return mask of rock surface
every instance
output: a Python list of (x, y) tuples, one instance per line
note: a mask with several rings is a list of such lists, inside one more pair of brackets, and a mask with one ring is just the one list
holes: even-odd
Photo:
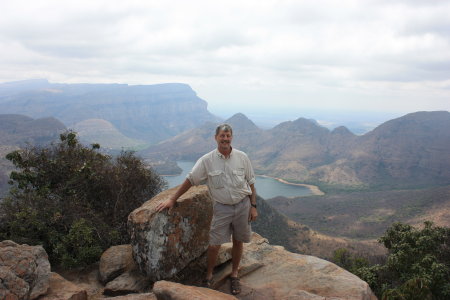
[(153, 291), (158, 299), (171, 300), (186, 300), (190, 299), (201, 300), (236, 300), (237, 298), (233, 296), (225, 294), (221, 292), (206, 288), (196, 287), (192, 286), (188, 286), (176, 283), (167, 281), (157, 281), (154, 286)]
[(108, 300), (157, 300), (156, 295), (153, 293), (144, 293), (142, 294), (133, 294), (122, 296), (113, 297), (101, 298), (103, 300), (103, 299)]
[(46, 293), (49, 287), (50, 271), (50, 264), (45, 250), (40, 246), (19, 245), (10, 240), (0, 241), (0, 299), (34, 299)]
[[(372, 300), (377, 299), (366, 283), (356, 276), (332, 263), (315, 257), (288, 252), (283, 247), (269, 245), (266, 239), (253, 233), (252, 243), (244, 245), (243, 263), (253, 261), (264, 265), (257, 270), (241, 276), (242, 292), (237, 298), (246, 300), (281, 299), (306, 299), (363, 300)], [(227, 281), (218, 289), (229, 294), (229, 282)]]
[(124, 272), (133, 270), (138, 268), (133, 258), (132, 249), (131, 245), (119, 245), (111, 247), (105, 251), (102, 255), (100, 259), (99, 269), (99, 273), (100, 281), (105, 284), (119, 276)]
[(116, 278), (112, 281), (108, 282), (109, 283), (105, 286), (104, 293), (105, 295), (114, 296), (124, 295), (132, 293), (140, 293), (150, 290), (151, 282), (137, 270), (134, 271), (126, 272), (122, 274)]
[(86, 290), (65, 279), (60, 275), (56, 273), (52, 272), (50, 279), (50, 286), (46, 294), (40, 297), (39, 296), (39, 300), (87, 300), (88, 298)]
[(156, 213), (156, 206), (167, 199), (174, 193), (176, 188), (164, 191), (144, 204), (129, 215), (128, 226), (131, 237), (131, 244), (133, 248), (133, 256), (140, 269), (153, 281), (172, 277), (185, 267), (193, 260), (201, 256), (208, 246), (209, 230), (212, 214), (212, 203), (206, 186), (191, 187), (192, 188), (180, 198), (171, 212), (165, 211), (160, 213)]

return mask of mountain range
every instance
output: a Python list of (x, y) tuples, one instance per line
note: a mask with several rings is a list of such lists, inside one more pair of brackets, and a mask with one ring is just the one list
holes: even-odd
[[(450, 113), (446, 111), (436, 111), (434, 112), (416, 112), (385, 122), (370, 132), (360, 136), (355, 135), (343, 126), (330, 130), (319, 125), (316, 121), (303, 118), (282, 123), (269, 130), (263, 130), (259, 128), (243, 114), (237, 114), (225, 121), (233, 126), (233, 146), (247, 152), (257, 173), (299, 182), (321, 183), (357, 187), (417, 187), (450, 184)], [(214, 130), (216, 124), (207, 123), (197, 128), (193, 129), (153, 146), (141, 152), (142, 156), (152, 159), (185, 160), (194, 160), (215, 147)]]
[(46, 80), (27, 80), (0, 84), (0, 106), (2, 113), (21, 114), (34, 118), (55, 117), (71, 128), (80, 122), (91, 119), (104, 120), (112, 124), (120, 133), (129, 138), (146, 142), (150, 144), (172, 137), (188, 129), (196, 127), (208, 121), (216, 122), (220, 119), (207, 111), (207, 103), (198, 97), (191, 87), (185, 84), (173, 83), (150, 85), (104, 84), (70, 84), (50, 83)]

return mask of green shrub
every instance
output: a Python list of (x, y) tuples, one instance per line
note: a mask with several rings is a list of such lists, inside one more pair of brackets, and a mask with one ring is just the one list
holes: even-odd
[(0, 204), (0, 238), (13, 240), (19, 243), (42, 244), (46, 250), (52, 263), (61, 263), (68, 268), (90, 263), (98, 258), (102, 251), (112, 245), (129, 242), (126, 224), (128, 214), (143, 203), (161, 191), (165, 186), (165, 181), (149, 168), (131, 152), (123, 152), (115, 158), (99, 153), (99, 145), (95, 144), (90, 148), (84, 146), (79, 143), (74, 132), (67, 132), (60, 135), (60, 142), (44, 147), (31, 147), (10, 153), (6, 156), (18, 169), (10, 174), (10, 182), (13, 186), (9, 194)]
[(62, 266), (66, 268), (70, 268), (95, 262), (103, 251), (98, 239), (96, 238), (95, 234), (96, 232), (93, 225), (89, 224), (85, 219), (79, 219), (73, 223), (68, 233), (64, 236), (62, 238), (56, 246), (55, 251), (61, 259)]
[(386, 300), (409, 299), (435, 299), (439, 300), (450, 299), (450, 228), (436, 227), (430, 222), (425, 222), (423, 229), (418, 229), (406, 224), (394, 223), (379, 240), (388, 250), (387, 263), (370, 266), (365, 266), (350, 270), (358, 276), (367, 282), (378, 296)]

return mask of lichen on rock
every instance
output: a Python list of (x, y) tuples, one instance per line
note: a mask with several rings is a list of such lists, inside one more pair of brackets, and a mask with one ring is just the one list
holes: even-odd
[(178, 199), (177, 204), (171, 212), (165, 211), (160, 213), (156, 212), (156, 206), (167, 199), (174, 193), (176, 188), (165, 191), (145, 203), (129, 215), (128, 224), (133, 252), (133, 256), (141, 271), (154, 281), (173, 277), (193, 260), (201, 256), (208, 246), (209, 231), (212, 215), (212, 201), (206, 186), (191, 187), (191, 189)]

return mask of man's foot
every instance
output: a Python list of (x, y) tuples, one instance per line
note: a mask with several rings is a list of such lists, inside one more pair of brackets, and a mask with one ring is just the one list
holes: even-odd
[(241, 292), (241, 288), (240, 279), (237, 277), (230, 277), (230, 289), (232, 294), (235, 295), (239, 294)]
[(212, 280), (213, 279), (206, 279), (206, 278), (202, 281), (202, 285), (200, 286), (207, 288), (211, 288)]

